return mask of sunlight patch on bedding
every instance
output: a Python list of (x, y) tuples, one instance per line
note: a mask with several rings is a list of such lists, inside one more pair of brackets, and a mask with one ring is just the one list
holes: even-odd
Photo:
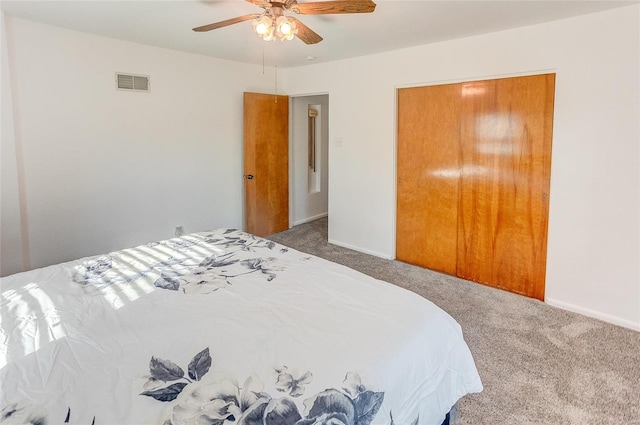
[(39, 303), (40, 309), (44, 314), (48, 329), (49, 341), (57, 340), (66, 336), (67, 335), (62, 325), (62, 322), (55, 305), (49, 296), (35, 283), (31, 283), (25, 287), (30, 295)]
[(130, 302), (134, 302), (142, 296), (148, 294), (158, 289), (145, 279), (139, 279), (134, 281), (125, 283), (118, 283), (98, 288), (105, 300), (114, 310), (118, 310)]
[[(38, 350), (41, 346), (41, 341), (51, 342), (66, 337), (67, 333), (64, 328), (61, 318), (53, 301), (37, 284), (32, 282), (24, 286), (26, 293), (22, 295), (15, 290), (7, 290), (0, 295), (6, 302), (7, 311), (12, 312), (15, 319), (15, 327), (21, 330), (23, 337), (21, 341), (24, 356), (30, 354)], [(9, 338), (3, 331), (0, 337), (2, 344), (0, 351), (0, 369), (8, 363), (8, 351)], [(37, 307), (28, 303), (27, 296), (36, 301)], [(8, 318), (1, 318), (2, 322)]]
[[(141, 248), (145, 248), (145, 251), (148, 251), (149, 255), (154, 254), (158, 255), (158, 253), (159, 253), (166, 256), (171, 257), (175, 256), (176, 252), (176, 250), (172, 249), (172, 247), (160, 244), (159, 245), (155, 245), (152, 247), (139, 247)], [(161, 257), (154, 257), (160, 261)], [(184, 255), (181, 257), (186, 258)]]
[(127, 251), (124, 251), (118, 256), (122, 259), (127, 261), (127, 265), (138, 272), (142, 272), (148, 270), (152, 266), (153, 262), (151, 259), (147, 258), (141, 256), (136, 253), (131, 253)]
[(131, 257), (139, 261), (140, 261), (139, 255), (142, 254), (142, 256), (146, 257), (149, 262), (148, 265), (150, 266), (155, 262), (159, 262), (166, 261), (167, 257), (171, 257), (170, 252), (163, 252), (154, 247), (142, 246), (141, 247), (133, 248), (129, 250), (134, 253)]
[(196, 253), (202, 254), (203, 258), (210, 257), (208, 256), (214, 255), (218, 256), (226, 254), (224, 253), (226, 252), (222, 249), (217, 247), (207, 247), (197, 246), (193, 248), (193, 251), (198, 252)]
[(122, 293), (128, 300), (132, 302), (139, 298), (140, 294), (135, 290), (134, 285), (122, 285)]
[(125, 305), (124, 301), (119, 297), (112, 285), (111, 285), (100, 288), (104, 298), (107, 302), (114, 310), (118, 310)]
[(148, 294), (156, 290), (157, 288), (148, 282), (140, 280), (133, 283), (138, 286), (145, 294)]
[(4, 330), (0, 329), (0, 369), (4, 367), (8, 362), (8, 338)]

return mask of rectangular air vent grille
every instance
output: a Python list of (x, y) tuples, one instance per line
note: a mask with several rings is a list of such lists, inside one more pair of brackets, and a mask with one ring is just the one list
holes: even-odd
[(149, 92), (149, 76), (137, 75), (132, 74), (116, 73), (116, 79), (117, 89), (131, 91), (138, 91)]

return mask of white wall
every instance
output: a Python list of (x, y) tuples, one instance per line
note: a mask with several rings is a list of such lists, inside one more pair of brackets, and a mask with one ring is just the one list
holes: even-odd
[[(6, 82), (3, 71), (2, 195), (3, 213), (3, 244), (2, 263), (9, 262), (15, 252), (5, 250), (5, 199), (12, 210), (10, 230), (18, 226), (15, 177), (6, 180), (12, 186), (5, 192), (5, 169), (14, 177), (16, 168), (24, 170), (23, 193), (26, 205), (28, 263), (22, 266), (38, 267), (173, 236), (175, 226), (182, 225), (187, 233), (223, 226), (242, 228), (242, 110), (243, 91), (273, 91), (273, 69), (263, 74), (262, 67), (219, 60), (212, 58), (115, 40), (49, 26), (6, 16), (6, 29), (12, 80), (15, 127), (13, 134), (5, 134), (5, 86)], [(151, 76), (151, 93), (138, 93), (116, 91), (114, 72), (128, 72)], [(22, 156), (9, 152), (13, 146), (21, 146)]]
[[(557, 73), (549, 221), (546, 299), (549, 303), (640, 330), (640, 104), (640, 5), (633, 5), (609, 11), (555, 22), (341, 61), (285, 70), (284, 78), (286, 93), (328, 92), (330, 97), (330, 140), (329, 237), (332, 242), (384, 257), (395, 257), (395, 156), (396, 152), (395, 95), (397, 87), (488, 78), (551, 71)], [(333, 142), (336, 137), (343, 137), (343, 147), (337, 149)]]
[[(292, 207), (290, 225), (294, 226), (326, 216), (328, 212), (328, 129), (329, 100), (327, 95), (318, 95), (314, 96), (292, 97), (292, 124), (291, 142), (292, 184)], [(318, 116), (316, 118), (317, 152), (316, 173), (311, 172), (308, 163), (308, 110), (311, 105), (317, 105)], [(317, 191), (310, 191), (310, 179), (317, 179)]]
[(20, 151), (15, 142), (14, 131), (14, 117), (12, 107), (11, 78), (6, 41), (4, 13), (0, 12), (0, 28), (2, 45), (1, 72), (1, 121), (0, 170), (1, 174), (0, 191), (0, 271), (2, 275), (15, 273), (29, 267), (28, 259), (23, 241), (23, 226), (19, 187), (21, 179), (16, 159)]

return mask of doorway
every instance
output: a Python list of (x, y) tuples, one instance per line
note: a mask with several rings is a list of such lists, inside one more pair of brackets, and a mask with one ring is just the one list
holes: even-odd
[(328, 216), (328, 187), (329, 153), (328, 149), (329, 133), (329, 98), (328, 94), (308, 96), (291, 97), (290, 158), (290, 222), (292, 227)]

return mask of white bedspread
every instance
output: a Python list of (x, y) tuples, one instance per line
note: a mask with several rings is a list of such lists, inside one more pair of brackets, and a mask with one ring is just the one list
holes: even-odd
[(2, 388), (2, 423), (96, 424), (337, 425), (439, 425), (458, 398), (483, 388), (459, 325), (449, 315), (419, 295), (336, 264), (239, 231), (218, 229), (14, 275), (1, 280), (0, 380)]

